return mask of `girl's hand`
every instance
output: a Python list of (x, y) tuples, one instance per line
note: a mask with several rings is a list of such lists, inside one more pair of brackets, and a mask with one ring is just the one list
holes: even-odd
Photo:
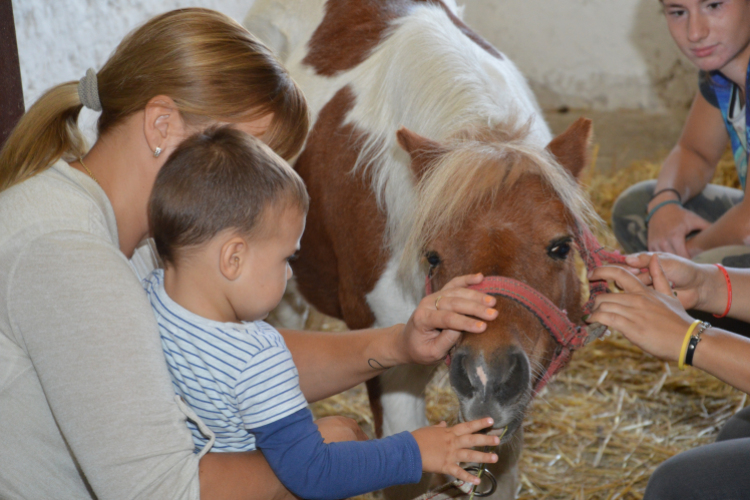
[(645, 269), (646, 272), (634, 272), (640, 281), (646, 285), (653, 286), (653, 276), (648, 270), (652, 261), (658, 259), (660, 267), (669, 283), (677, 293), (677, 297), (684, 309), (694, 309), (706, 301), (701, 298), (708, 292), (705, 286), (710, 276), (715, 270), (714, 266), (701, 265), (672, 254), (641, 253), (626, 256), (626, 264), (635, 270)]
[(401, 335), (403, 352), (408, 356), (405, 362), (424, 364), (432, 364), (443, 360), (460, 336), (462, 331), (477, 333), (483, 332), (487, 326), (485, 322), (494, 320), (499, 313), (493, 307), (497, 300), (493, 297), (465, 287), (479, 283), (484, 279), (481, 274), (456, 277), (444, 286), (440, 291), (427, 296), (422, 300), (404, 328)]
[(711, 223), (692, 212), (676, 205), (668, 205), (659, 209), (653, 216), (649, 222), (648, 229), (648, 247), (649, 251), (670, 253), (686, 258), (692, 257), (686, 246), (686, 236), (694, 231), (706, 229)]
[(412, 433), (420, 449), (423, 471), (446, 474), (476, 485), (480, 484), (480, 479), (461, 468), (459, 462), (495, 463), (499, 458), (495, 453), (486, 453), (470, 449), (481, 446), (499, 446), (500, 437), (475, 433), (494, 424), (490, 417), (447, 427), (445, 422), (429, 427), (418, 429)]
[(678, 360), (684, 336), (693, 320), (675, 297), (672, 289), (659, 263), (659, 257), (654, 255), (650, 260), (648, 269), (653, 281), (653, 288), (648, 287), (632, 274), (621, 268), (613, 266), (598, 267), (591, 275), (591, 279), (614, 281), (623, 293), (603, 294), (596, 298), (594, 311), (586, 321), (603, 323), (612, 329), (620, 331), (628, 340), (646, 352), (662, 359), (670, 361)]

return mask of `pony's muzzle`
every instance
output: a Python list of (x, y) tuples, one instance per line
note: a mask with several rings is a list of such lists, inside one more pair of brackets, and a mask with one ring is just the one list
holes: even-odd
[(530, 368), (528, 358), (520, 347), (511, 345), (496, 349), (487, 356), (483, 352), (473, 350), (470, 346), (464, 345), (455, 349), (450, 367), (450, 382), (460, 401), (462, 415), (467, 421), (489, 416), (494, 419), (496, 428), (507, 426), (521, 417), (530, 393)]

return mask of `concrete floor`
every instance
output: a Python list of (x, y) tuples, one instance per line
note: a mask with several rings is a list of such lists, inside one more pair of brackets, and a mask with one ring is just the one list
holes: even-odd
[(592, 119), (594, 128), (594, 134), (592, 145), (598, 145), (599, 149), (596, 161), (596, 167), (598, 171), (605, 173), (630, 165), (634, 161), (639, 160), (660, 161), (667, 155), (678, 139), (686, 116), (686, 110), (669, 114), (657, 114), (636, 110), (600, 111), (578, 110), (573, 109), (566, 112), (561, 112), (554, 110), (545, 112), (545, 117), (554, 134), (559, 134), (578, 118), (582, 116)]

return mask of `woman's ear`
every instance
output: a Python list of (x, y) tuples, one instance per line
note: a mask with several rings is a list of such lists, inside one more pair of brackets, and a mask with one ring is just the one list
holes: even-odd
[(166, 159), (170, 151), (181, 142), (186, 134), (186, 127), (184, 121), (173, 100), (169, 96), (159, 95), (149, 100), (144, 110), (144, 134), (149, 148), (154, 156), (158, 158), (162, 153)]
[(221, 246), (220, 255), (220, 270), (223, 276), (229, 281), (233, 281), (241, 276), (247, 254), (249, 247), (245, 239), (240, 236), (233, 236)]

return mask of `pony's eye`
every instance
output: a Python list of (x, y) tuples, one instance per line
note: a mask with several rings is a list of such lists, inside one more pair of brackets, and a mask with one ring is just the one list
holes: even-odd
[(569, 242), (560, 242), (552, 245), (548, 250), (548, 255), (554, 259), (565, 260), (571, 249)]
[(427, 261), (432, 268), (436, 267), (440, 264), (441, 260), (440, 257), (437, 252), (432, 251), (428, 251), (425, 255)]

